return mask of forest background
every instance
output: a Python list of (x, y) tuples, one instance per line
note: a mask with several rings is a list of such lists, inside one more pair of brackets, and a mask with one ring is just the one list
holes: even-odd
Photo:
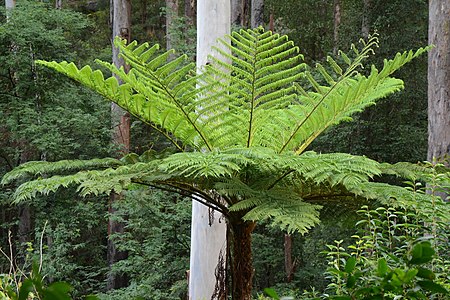
[[(108, 220), (108, 197), (81, 197), (71, 189), (47, 196), (40, 196), (28, 205), (10, 206), (10, 198), (15, 186), (5, 186), (0, 192), (0, 248), (8, 255), (0, 257), (0, 273), (8, 273), (10, 266), (8, 259), (10, 249), (19, 264), (26, 270), (33, 257), (42, 257), (43, 272), (49, 281), (66, 280), (74, 286), (76, 296), (92, 293), (106, 293), (110, 299), (139, 296), (151, 299), (185, 299), (187, 290), (186, 271), (189, 267), (190, 221), (190, 201), (160, 192), (152, 193), (142, 189), (129, 191), (123, 201), (118, 202), (114, 217), (126, 224), (126, 232), (113, 238), (120, 249), (128, 252), (128, 257), (109, 268), (107, 258)], [(3, 121), (0, 127), (0, 176), (22, 163), (33, 160), (86, 159), (111, 156), (118, 150), (111, 142), (110, 105), (97, 95), (62, 77), (49, 75), (51, 71), (35, 66), (34, 59), (77, 61), (80, 65), (92, 64), (94, 59), (111, 60), (111, 34), (109, 1), (95, 1), (73, 1), (54, 4), (46, 2), (19, 1), (9, 17), (3, 7), (0, 13), (0, 116)], [(264, 5), (264, 25), (276, 32), (289, 35), (309, 62), (319, 62), (340, 49), (349, 49), (350, 45), (374, 30), (380, 34), (380, 47), (371, 62), (377, 64), (384, 58), (406, 49), (415, 49), (427, 44), (428, 26), (428, 1), (384, 0), (361, 1), (351, 0), (331, 1), (293, 0), (275, 1), (265, 0)], [(358, 115), (353, 123), (346, 123), (332, 129), (318, 139), (311, 148), (323, 152), (344, 152), (366, 156), (381, 162), (424, 161), (427, 153), (427, 59), (423, 55), (396, 74), (405, 81), (405, 89)], [(335, 240), (345, 239), (354, 233), (355, 208), (347, 203), (323, 208), (322, 223), (306, 235), (288, 235), (269, 226), (259, 226), (253, 238), (255, 277), (254, 291), (273, 286), (296, 290), (311, 289), (323, 290), (327, 284), (323, 274), (327, 266), (321, 251)], [(165, 45), (195, 57), (195, 4), (191, 1), (160, 1), (141, 0), (132, 2), (132, 39)], [(151, 129), (132, 119), (131, 136), (131, 151), (140, 154), (149, 148), (161, 150), (167, 147)], [(250, 27), (250, 1), (243, 1), (244, 5), (234, 20), (234, 29)], [(126, 274), (129, 287), (108, 291), (106, 279), (110, 273)]]

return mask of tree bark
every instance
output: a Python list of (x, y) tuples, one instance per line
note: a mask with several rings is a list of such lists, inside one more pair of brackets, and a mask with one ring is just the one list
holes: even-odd
[[(223, 255), (226, 251), (226, 233), (227, 229), (225, 221), (221, 220), (222, 215), (193, 200), (192, 209), (191, 240), (190, 267), (189, 286), (189, 300), (212, 299), (213, 295), (223, 295), (225, 291), (217, 291), (216, 287), (223, 288), (225, 286), (216, 279), (216, 269), (225, 269)], [(230, 33), (230, 0), (218, 0), (214, 1), (206, 0), (197, 0), (197, 67), (199, 68), (207, 64), (207, 60), (208, 54), (215, 54), (211, 52), (211, 46), (215, 45), (218, 38)]]
[(184, 12), (186, 20), (186, 24), (188, 27), (194, 25), (195, 17), (196, 0), (185, 0), (185, 3)]
[(370, 14), (371, 10), (372, 0), (364, 0), (363, 3), (363, 10), (362, 25), (361, 29), (362, 35), (365, 39), (367, 39), (370, 33)]
[(5, 7), (8, 11), (8, 9), (13, 9), (16, 5), (16, 0), (5, 0)]
[(292, 281), (296, 268), (296, 263), (297, 262), (292, 259), (292, 235), (288, 234), (284, 234), (284, 241), (285, 261), (285, 265), (286, 279), (288, 283)]
[(432, 161), (435, 159), (441, 160), (447, 157), (450, 152), (450, 68), (450, 0), (429, 0), (429, 33), (428, 38), (430, 44), (434, 44), (435, 48), (431, 50), (428, 55), (428, 152), (427, 160)]
[(245, 222), (240, 219), (236, 221), (231, 220), (230, 224), (231, 230), (231, 236), (232, 258), (231, 266), (232, 278), (232, 299), (247, 300), (252, 300), (252, 283), (254, 272), (253, 273), (251, 240), (251, 235), (255, 227), (255, 222)]
[[(111, 121), (113, 129), (112, 140), (118, 150), (117, 158), (129, 152), (130, 146), (130, 115), (116, 104), (112, 102), (111, 107)], [(130, 42), (131, 16), (131, 0), (111, 0), (111, 19), (113, 35), (113, 40), (117, 36)], [(128, 254), (126, 252), (118, 250), (116, 245), (110, 236), (115, 233), (123, 233), (125, 224), (115, 221), (110, 218), (108, 221), (108, 242), (107, 257), (110, 268), (114, 263), (127, 258)], [(110, 271), (107, 280), (107, 290), (122, 288), (128, 286), (128, 279), (126, 274), (116, 274)], [(128, 68), (123, 59), (119, 55), (119, 49), (112, 45), (112, 60), (116, 67), (124, 67), (127, 72)], [(121, 195), (110, 193), (109, 213), (114, 215), (115, 211), (113, 207), (114, 202), (120, 200)]]
[(242, 0), (231, 0), (231, 23), (232, 25), (241, 26), (242, 14)]
[(334, 0), (334, 25), (333, 44), (333, 54), (336, 56), (339, 48), (339, 31), (341, 20), (341, 1), (339, 0)]
[(251, 26), (252, 28), (256, 28), (264, 25), (264, 0), (251, 0)]
[(175, 20), (178, 14), (178, 0), (166, 0), (166, 49), (168, 50), (173, 48), (173, 41), (174, 29), (172, 28)]
[[(246, 28), (248, 24), (248, 17), (247, 17), (249, 6), (249, 0), (231, 0), (231, 24), (236, 26), (240, 26), (241, 27)], [(263, 0), (259, 1), (263, 2)]]

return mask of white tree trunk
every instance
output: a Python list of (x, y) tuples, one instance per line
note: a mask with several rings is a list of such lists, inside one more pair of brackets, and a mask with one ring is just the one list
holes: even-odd
[(5, 8), (7, 9), (11, 9), (15, 7), (16, 5), (16, 0), (5, 0)]
[(441, 159), (450, 154), (450, 35), (449, 31), (450, 25), (450, 0), (429, 0), (429, 43), (437, 46), (429, 52), (428, 61), (428, 160), (431, 161), (435, 158)]
[[(215, 211), (211, 217), (209, 208), (193, 200), (192, 208), (191, 243), (190, 265), (189, 288), (189, 300), (196, 300), (211, 299), (214, 293), (216, 286), (216, 278), (215, 271), (217, 267), (221, 256), (226, 260), (226, 222), (222, 219), (220, 214)], [(210, 54), (211, 47), (216, 43), (217, 38), (222, 37), (230, 32), (230, 0), (197, 0), (197, 67), (201, 67), (207, 63), (207, 55)]]
[(367, 39), (370, 33), (370, 21), (371, 5), (372, 0), (363, 0), (363, 9), (362, 28), (362, 36), (366, 39)]
[(341, 1), (339, 0), (334, 0), (334, 37), (333, 50), (333, 54), (336, 55), (338, 54), (339, 40), (339, 29), (341, 21)]

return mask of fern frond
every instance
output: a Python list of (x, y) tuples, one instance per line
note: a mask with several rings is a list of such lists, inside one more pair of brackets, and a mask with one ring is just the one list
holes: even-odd
[[(220, 121), (213, 125), (216, 130), (210, 132), (221, 142), (223, 136), (230, 136), (219, 147), (231, 144), (248, 147), (260, 145), (259, 141), (263, 137), (255, 138), (260, 133), (260, 129), (266, 118), (266, 112), (275, 108), (286, 107), (294, 101), (294, 92), (293, 83), (299, 79), (305, 66), (302, 62), (302, 56), (298, 53), (298, 49), (286, 37), (268, 32), (260, 32), (256, 29), (235, 32), (220, 41), (227, 51), (217, 47), (215, 49), (221, 56), (231, 60), (231, 64), (226, 63), (214, 57), (210, 57), (211, 65), (205, 69), (202, 85), (208, 85), (219, 82), (221, 88), (231, 92), (227, 106), (230, 110), (221, 110), (216, 118), (227, 120), (227, 127), (222, 127)], [(223, 96), (212, 92), (211, 101), (220, 102)]]
[[(109, 63), (98, 61), (97, 62), (110, 70), (119, 77), (125, 83), (120, 85), (115, 77), (104, 79), (102, 74), (99, 70), (93, 71), (89, 66), (83, 67), (80, 71), (73, 63), (61, 62), (62, 63), (37, 61), (41, 64), (56, 70), (92, 89), (115, 103), (160, 132), (181, 150), (182, 148), (172, 136), (183, 141), (185, 145), (190, 145), (200, 149), (205, 147), (212, 149), (199, 123), (195, 121), (194, 113), (197, 106), (196, 78), (191, 76), (195, 69), (193, 64), (185, 64), (186, 57), (180, 57), (167, 63), (169, 53), (155, 54), (157, 47), (150, 47), (145, 44), (138, 47), (136, 43), (125, 46), (122, 42), (116, 41), (124, 58), (132, 67), (129, 74)], [(148, 51), (142, 50), (149, 47)]]
[(427, 194), (413, 192), (403, 187), (391, 185), (385, 183), (371, 182), (365, 182), (367, 183), (362, 183), (358, 186), (353, 188), (352, 192), (359, 196), (369, 199), (379, 201), (383, 204), (388, 205), (394, 207), (412, 207), (424, 205), (432, 201), (432, 196)]
[(243, 166), (248, 163), (248, 159), (241, 155), (237, 154), (230, 154), (215, 152), (208, 152), (204, 153), (200, 152), (190, 152), (188, 153), (178, 153), (170, 156), (160, 162), (159, 169), (170, 174), (176, 173), (180, 176), (192, 178), (225, 177), (231, 177), (235, 172), (239, 172)]
[(2, 186), (18, 180), (31, 177), (46, 175), (46, 176), (58, 173), (72, 173), (80, 170), (99, 169), (113, 167), (117, 167), (123, 164), (120, 160), (109, 158), (105, 158), (101, 159), (81, 160), (63, 160), (55, 162), (39, 161), (32, 161), (22, 164), (4, 175), (1, 181)]
[(259, 221), (269, 219), (271, 219), (272, 224), (290, 233), (297, 231), (302, 234), (307, 232), (314, 226), (320, 222), (319, 218), (321, 206), (308, 203), (305, 202), (295, 194), (290, 193), (284, 190), (275, 190), (265, 194), (266, 198), (259, 200), (260, 204), (251, 209), (243, 218), (245, 220)]
[[(414, 52), (406, 52), (397, 55), (394, 59), (384, 62), (384, 68), (379, 72), (373, 65), (370, 74), (366, 77), (356, 73), (356, 68), (362, 64), (362, 60), (371, 52), (370, 45), (376, 45), (375, 41), (366, 44), (362, 51), (355, 51), (360, 54), (352, 62), (345, 56), (350, 64), (344, 73), (336, 80), (327, 72), (323, 66), (319, 65), (318, 69), (329, 86), (321, 86), (309, 73), (305, 73), (306, 77), (311, 85), (315, 88), (316, 92), (306, 92), (302, 87), (296, 86), (299, 93), (299, 104), (290, 107), (291, 113), (284, 112), (286, 118), (290, 118), (295, 125), (287, 129), (288, 135), (283, 138), (284, 142), (279, 149), (280, 152), (293, 148), (297, 154), (302, 153), (316, 137), (329, 127), (344, 121), (351, 120), (351, 115), (362, 110), (368, 106), (375, 104), (375, 101), (403, 88), (403, 82), (398, 79), (388, 77), (396, 70), (416, 57), (429, 50), (429, 48), (422, 48)], [(342, 70), (334, 60), (329, 57), (328, 61), (337, 74), (341, 74)]]

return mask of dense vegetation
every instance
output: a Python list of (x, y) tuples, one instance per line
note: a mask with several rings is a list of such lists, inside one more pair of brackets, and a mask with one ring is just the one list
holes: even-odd
[[(164, 192), (132, 186), (122, 201), (115, 203), (118, 212), (113, 216), (126, 224), (126, 233), (110, 237), (130, 255), (108, 270), (106, 255), (108, 197), (95, 195), (80, 197), (73, 187), (48, 195), (39, 195), (31, 201), (14, 206), (10, 204), (17, 185), (31, 178), (24, 177), (21, 181), (3, 186), (0, 192), (0, 251), (0, 299), (7, 286), (15, 287), (31, 269), (34, 260), (44, 277), (44, 285), (63, 280), (72, 284), (74, 299), (94, 293), (105, 299), (185, 299), (187, 288), (185, 273), (189, 267), (190, 217), (190, 200)], [(321, 223), (305, 234), (284, 232), (263, 221), (256, 227), (253, 240), (254, 290), (261, 297), (263, 288), (274, 287), (278, 294), (314, 298), (324, 294), (341, 296), (335, 299), (362, 299), (366, 296), (402, 294), (410, 299), (432, 294), (445, 300), (443, 287), (449, 288), (449, 207), (433, 195), (428, 205), (397, 201), (374, 202), (358, 201), (325, 202), (320, 214)], [(20, 2), (7, 19), (5, 11), (1, 11), (0, 40), (0, 87), (0, 115), (4, 121), (0, 126), (0, 176), (25, 162), (102, 158), (110, 156), (115, 150), (110, 143), (109, 104), (100, 97), (69, 80), (35, 64), (35, 60), (75, 61), (83, 65), (99, 58), (108, 62), (110, 55), (107, 3), (100, 1), (91, 6), (75, 1), (70, 3), (70, 9), (56, 10), (42, 3)], [(266, 1), (266, 18), (275, 17), (275, 31), (289, 34), (308, 63), (323, 62), (335, 47), (346, 49), (363, 35), (361, 24), (363, 17), (368, 19), (370, 30), (380, 33), (380, 49), (368, 62), (380, 65), (380, 60), (401, 51), (426, 45), (427, 29), (427, 1), (373, 1), (368, 12), (359, 1), (343, 0), (339, 40), (333, 37), (333, 6), (331, 1), (297, 1)], [(379, 162), (424, 161), (426, 149), (426, 59), (423, 55), (399, 71), (398, 76), (404, 80), (406, 88), (356, 116), (354, 122), (341, 124), (327, 131), (308, 148), (320, 152), (343, 152), (366, 156)], [(164, 43), (165, 33), (160, 12), (165, 4), (161, 1), (133, 1), (133, 40)], [(140, 155), (149, 148), (157, 150), (168, 149), (158, 160), (174, 152), (169, 143), (138, 119), (134, 119), (132, 129), (132, 151)], [(449, 185), (448, 177), (438, 168), (426, 165), (423, 178), (410, 178), (410, 192), (422, 200), (424, 179), (431, 182), (432, 192)], [(191, 23), (179, 10), (180, 17), (176, 20), (174, 48), (193, 54)], [(106, 272), (126, 273), (129, 279), (129, 287), (119, 290), (106, 291)], [(382, 181), (398, 184), (398, 179), (387, 177)], [(124, 165), (135, 161), (137, 156), (123, 160)], [(51, 175), (50, 171), (38, 175), (44, 178)], [(276, 299), (276, 292), (267, 292)]]

